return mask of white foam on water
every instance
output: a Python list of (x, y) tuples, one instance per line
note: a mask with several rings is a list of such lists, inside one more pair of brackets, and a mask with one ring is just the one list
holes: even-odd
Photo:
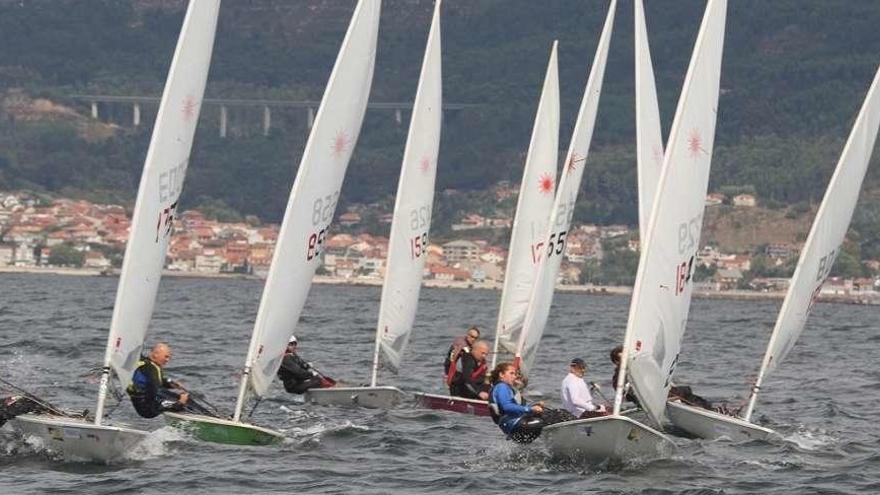
[(794, 444), (799, 448), (804, 450), (813, 451), (823, 450), (828, 447), (836, 443), (838, 440), (824, 429), (811, 429), (801, 424), (793, 433), (783, 436), (784, 440)]
[(315, 423), (304, 428), (295, 427), (288, 428), (285, 432), (297, 437), (304, 436), (321, 436), (327, 434), (351, 429), (361, 431), (370, 431), (370, 428), (364, 425), (360, 425), (353, 423), (349, 419), (337, 424), (326, 424), (322, 422)]
[(464, 464), (469, 470), (476, 471), (494, 470), (499, 471), (514, 470), (512, 471), (546, 472), (554, 471), (548, 465), (549, 456), (540, 444), (535, 443), (524, 445), (500, 438), (496, 441), (489, 442), (485, 451), (478, 452), (476, 456), (464, 460)]
[(172, 453), (172, 449), (166, 444), (176, 441), (184, 441), (188, 438), (186, 434), (183, 430), (169, 426), (165, 426), (151, 432), (126, 455), (126, 459), (140, 461), (149, 460), (165, 456)]
[(772, 460), (764, 459), (745, 459), (741, 461), (744, 465), (755, 467), (765, 471), (771, 472), (790, 469), (793, 466), (797, 466), (803, 464), (800, 462), (792, 462), (797, 458), (793, 457), (789, 459), (776, 459)]

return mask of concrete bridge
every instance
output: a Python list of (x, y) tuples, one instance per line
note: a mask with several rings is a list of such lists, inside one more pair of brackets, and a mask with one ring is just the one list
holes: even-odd
[[(202, 107), (219, 107), (219, 135), (223, 138), (227, 137), (231, 119), (230, 108), (241, 108), (260, 111), (262, 115), (261, 128), (263, 135), (268, 135), (272, 127), (273, 110), (290, 109), (302, 110), (305, 114), (307, 126), (310, 130), (314, 122), (315, 113), (320, 105), (320, 101), (305, 100), (229, 99), (205, 98), (202, 103)], [(142, 123), (142, 112), (145, 107), (157, 110), (161, 97), (149, 96), (81, 95), (76, 94), (68, 97), (72, 100), (90, 105), (92, 119), (102, 119), (102, 113), (116, 113), (109, 110), (120, 105), (131, 109), (131, 125), (138, 128)], [(368, 110), (390, 111), (398, 125), (403, 124), (403, 111), (411, 111), (413, 102), (369, 102)], [(480, 107), (480, 104), (446, 103), (443, 107), (444, 113), (456, 112)], [(206, 116), (203, 110), (202, 117)]]

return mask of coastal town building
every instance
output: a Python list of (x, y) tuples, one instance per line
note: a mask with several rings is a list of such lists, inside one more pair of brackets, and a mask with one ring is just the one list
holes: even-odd
[(751, 194), (740, 194), (733, 197), (733, 205), (741, 207), (755, 207), (757, 204), (757, 200), (755, 196)]
[(458, 240), (445, 243), (442, 246), (444, 256), (449, 263), (456, 263), (464, 261), (474, 261), (478, 260), (481, 253), (480, 246), (474, 242), (466, 240)]
[[(50, 257), (61, 265), (75, 264), (95, 273), (119, 268), (130, 228), (129, 212), (121, 206), (97, 204), (82, 200), (36, 198), (29, 194), (0, 192), (0, 266), (12, 269), (50, 269)], [(200, 211), (188, 210), (177, 215), (169, 245), (166, 266), (167, 270), (211, 276), (225, 273), (248, 274), (265, 277), (271, 264), (280, 226), (272, 224), (261, 225), (254, 217), (242, 222), (223, 222), (207, 218)], [(382, 236), (345, 228), (371, 223), (384, 215), (386, 204), (352, 206), (340, 216), (342, 231), (328, 236), (324, 243), (318, 275), (334, 279), (375, 283), (383, 278), (387, 267), (388, 239)], [(456, 238), (454, 231), (451, 237), (439, 238), (425, 248), (425, 279), (466, 285), (470, 283), (502, 285), (508, 255), (505, 236), (487, 232), (483, 238)], [(697, 263), (708, 270), (707, 279), (697, 284), (699, 290), (717, 291), (748, 288), (755, 291), (778, 292), (786, 290), (789, 278), (751, 278), (752, 255), (764, 255), (779, 267), (797, 256), (801, 246), (791, 243), (773, 243), (751, 253), (727, 253), (713, 245), (704, 246), (697, 254)], [(625, 225), (603, 226), (586, 224), (572, 226), (566, 237), (566, 248), (557, 281), (561, 284), (578, 284), (587, 263), (594, 267), (604, 262), (602, 243), (625, 246), (634, 251), (640, 249), (635, 231)], [(822, 294), (834, 297), (857, 297), (859, 301), (880, 300), (880, 279), (875, 276), (845, 280), (832, 278), (823, 287)], [(509, 218), (471, 213), (461, 221), (470, 228), (509, 228)], [(495, 190), (507, 200), (516, 194), (517, 187), (510, 185)], [(863, 260), (866, 273), (880, 271), (880, 260)], [(62, 251), (69, 256), (60, 262)]]

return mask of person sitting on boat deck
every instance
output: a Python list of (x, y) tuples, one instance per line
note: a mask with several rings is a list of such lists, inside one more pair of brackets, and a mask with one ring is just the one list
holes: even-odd
[(464, 336), (456, 337), (446, 353), (444, 363), (444, 374), (447, 386), (451, 386), (453, 380), (458, 369), (458, 364), (463, 355), (470, 353), (473, 345), (480, 337), (480, 330), (475, 326), (471, 326)]
[[(688, 405), (709, 410), (716, 410), (712, 403), (706, 399), (692, 392), (691, 386), (680, 386), (673, 384), (670, 388), (668, 395), (668, 400), (676, 400)], [(723, 412), (720, 409), (719, 412)]]
[[(612, 387), (616, 392), (620, 368), (621, 356), (623, 349), (623, 345), (619, 345), (610, 350), (610, 359), (615, 366), (612, 381)], [(630, 391), (629, 383), (626, 383), (624, 389), (626, 392), (624, 399), (635, 404), (636, 407), (640, 407), (639, 402), (634, 393)]]
[(9, 420), (21, 415), (30, 413), (39, 414), (51, 411), (50, 409), (39, 402), (29, 397), (22, 395), (14, 395), (0, 398), (0, 428)]
[(590, 391), (584, 379), (587, 369), (586, 363), (580, 358), (575, 358), (570, 361), (569, 372), (563, 380), (561, 386), (562, 407), (573, 415), (575, 418), (584, 419), (606, 415), (605, 405), (598, 406), (593, 403)]
[(517, 379), (517, 370), (511, 362), (502, 362), (497, 365), (491, 374), (492, 389), (489, 399), (489, 408), (492, 419), (509, 438), (519, 443), (530, 443), (539, 436), (545, 422), (540, 418), (544, 411), (543, 403), (538, 403), (531, 406), (526, 406), (513, 384)]
[(322, 388), (326, 386), (322, 377), (313, 367), (310, 363), (307, 362), (297, 353), (298, 343), (296, 336), (291, 336), (279, 369), (277, 375), (282, 382), (285, 389), (288, 393), (303, 394), (309, 389), (314, 388)]
[[(670, 388), (668, 394), (668, 399), (673, 400), (678, 400), (688, 405), (703, 408), (709, 410), (716, 410), (712, 403), (704, 398), (695, 394), (692, 390), (690, 386), (678, 386), (674, 384)], [(610, 356), (612, 361), (615, 365), (615, 369), (612, 381), (612, 387), (616, 389), (620, 365), (620, 357), (623, 347), (621, 344), (611, 350)], [(633, 393), (627, 389), (626, 400), (632, 402), (639, 407), (639, 402)]]
[(166, 411), (183, 411), (189, 400), (189, 394), (183, 390), (180, 384), (165, 377), (162, 367), (170, 361), (172, 354), (170, 347), (165, 343), (160, 342), (154, 345), (148, 356), (142, 356), (133, 374), (131, 383), (127, 388), (127, 392), (137, 413), (144, 418), (153, 418)]
[(478, 340), (473, 344), (470, 352), (461, 356), (461, 371), (456, 373), (449, 390), (451, 395), (465, 398), (481, 400), (487, 400), (489, 396), (489, 387), (486, 383), (486, 379), (488, 368), (486, 358), (489, 352), (489, 345), (486, 341)]

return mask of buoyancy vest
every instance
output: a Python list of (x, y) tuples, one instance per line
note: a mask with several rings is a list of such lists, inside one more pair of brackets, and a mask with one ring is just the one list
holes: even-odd
[(148, 382), (153, 381), (157, 389), (162, 387), (165, 383), (165, 378), (162, 368), (147, 357), (143, 356), (138, 362), (130, 384), (125, 390), (131, 397), (138, 398), (144, 398), (147, 391)]

